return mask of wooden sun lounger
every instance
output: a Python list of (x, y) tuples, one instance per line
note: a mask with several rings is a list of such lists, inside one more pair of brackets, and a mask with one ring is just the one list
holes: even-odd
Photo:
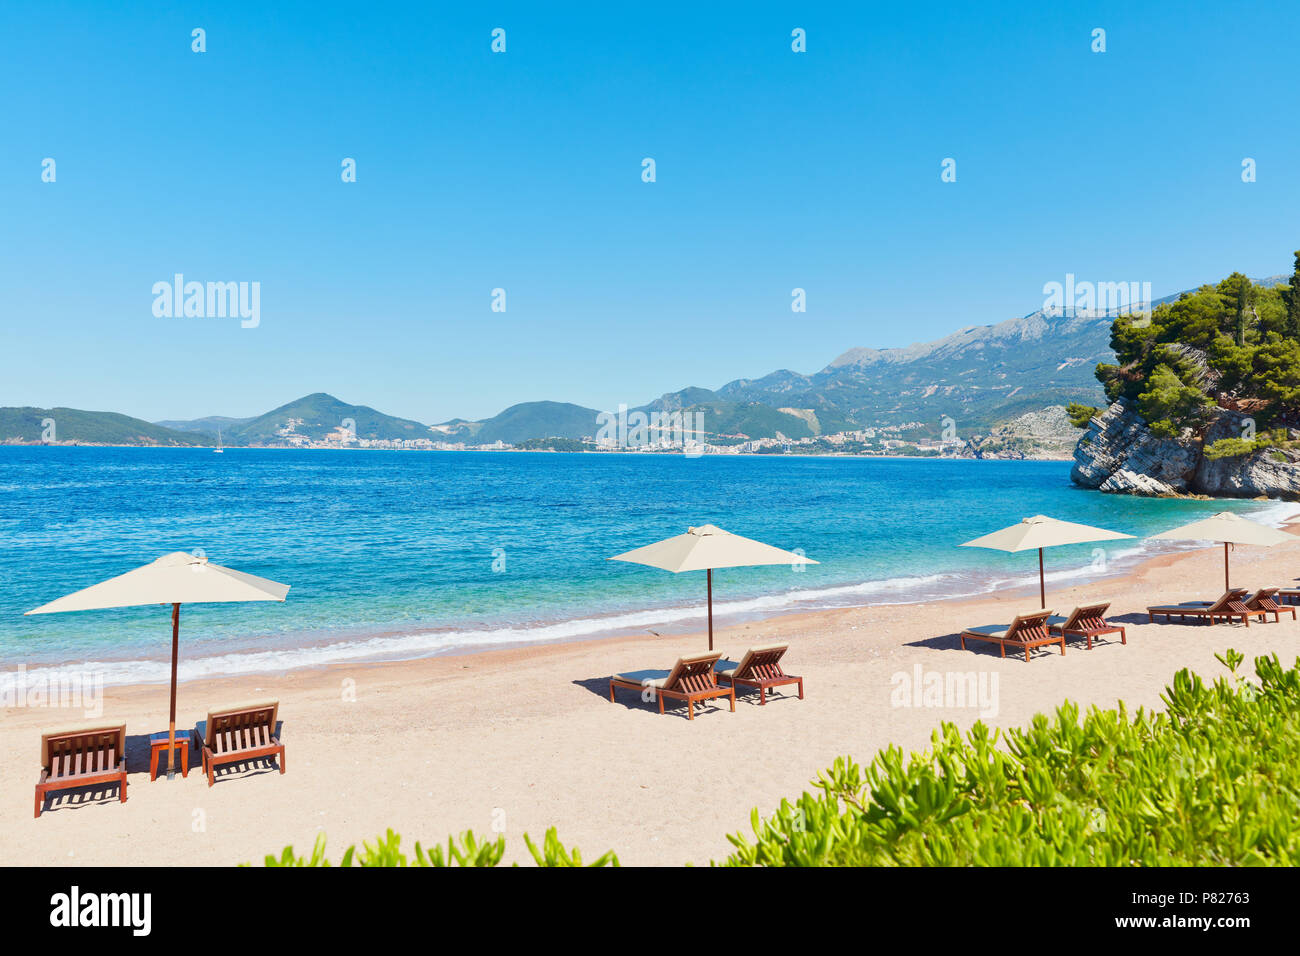
[(772, 644), (751, 647), (739, 663), (721, 659), (715, 666), (716, 679), (721, 683), (758, 688), (760, 696), (760, 706), (765, 705), (767, 692), (770, 688), (797, 683), (799, 699), (804, 699), (803, 677), (784, 674), (779, 662), (788, 649), (788, 644)]
[(1292, 588), (1282, 588), (1278, 590), (1278, 596), (1281, 600), (1280, 603), (1286, 605), (1300, 603), (1300, 589)]
[(1264, 617), (1264, 611), (1253, 611), (1245, 605), (1246, 589), (1230, 589), (1214, 602), (1185, 602), (1180, 604), (1147, 607), (1149, 618), (1152, 623), (1157, 616), (1164, 616), (1168, 621), (1177, 615), (1182, 621), (1190, 617), (1202, 619), (1212, 624), (1222, 620), (1230, 621), (1240, 620), (1248, 627), (1252, 616)]
[(617, 674), (610, 678), (609, 695), (612, 703), (615, 699), (615, 688), (631, 689), (638, 692), (651, 691), (658, 702), (659, 713), (664, 714), (664, 697), (670, 697), (687, 701), (688, 719), (693, 720), (693, 707), (696, 702), (726, 696), (730, 698), (730, 711), (735, 712), (735, 694), (733, 686), (719, 687), (714, 674), (714, 667), (721, 655), (718, 651), (706, 654), (680, 658), (671, 671), (647, 670)]
[(285, 774), (285, 748), (276, 735), (278, 708), (278, 701), (266, 701), (209, 710), (207, 720), (192, 731), (192, 738), (202, 757), (203, 769), (207, 776), (210, 788), (215, 782), (215, 766), (223, 764), (241, 762), (263, 757), (276, 757), (280, 774)]
[(965, 629), (959, 636), (962, 649), (966, 648), (966, 639), (997, 643), (1001, 650), (1001, 656), (1005, 659), (1007, 644), (1024, 651), (1026, 661), (1030, 661), (1030, 650), (1042, 646), (1059, 645), (1061, 654), (1065, 653), (1065, 636), (1050, 634), (1046, 622), (1055, 613), (1051, 610), (1043, 609), (1032, 613), (1019, 615), (1008, 626), (998, 625), (981, 626)]
[(52, 791), (75, 788), (98, 783), (119, 783), (120, 803), (127, 800), (127, 770), (125, 754), (125, 725), (90, 725), (79, 728), (70, 727), (41, 734), (42, 773), (35, 789), (35, 817), (39, 819), (47, 793)]
[(1058, 633), (1064, 637), (1084, 637), (1087, 649), (1091, 650), (1094, 637), (1116, 633), (1120, 635), (1122, 644), (1126, 644), (1126, 632), (1124, 627), (1108, 623), (1104, 616), (1110, 606), (1109, 602), (1077, 607), (1066, 617), (1052, 616), (1047, 620), (1049, 633)]
[(1293, 620), (1297, 619), (1297, 611), (1295, 607), (1279, 604), (1276, 599), (1280, 591), (1280, 588), (1266, 588), (1260, 590), (1250, 597), (1245, 606), (1252, 612), (1259, 611), (1264, 612), (1263, 620), (1267, 621), (1267, 614), (1273, 614), (1275, 622), (1280, 622), (1280, 614), (1285, 611), (1292, 614)]

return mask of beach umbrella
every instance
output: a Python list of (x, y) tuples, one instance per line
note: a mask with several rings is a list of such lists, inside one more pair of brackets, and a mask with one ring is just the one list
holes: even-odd
[(210, 563), (205, 557), (183, 552), (175, 552), (161, 557), (146, 565), (65, 596), (25, 613), (30, 615), (157, 604), (172, 604), (172, 637), (169, 734), (169, 769), (174, 770), (178, 643), (181, 605), (187, 603), (218, 603), (260, 601), (284, 601), (290, 586)]
[(1294, 535), (1259, 523), (1230, 512), (1221, 512), (1211, 517), (1150, 536), (1154, 539), (1222, 542), (1224, 549), (1225, 590), (1230, 589), (1229, 578), (1229, 544), (1241, 544), (1258, 545), (1266, 547), (1297, 539)]
[(1132, 538), (1133, 536), (1081, 524), (1068, 522), (1042, 515), (1022, 519), (1019, 523), (964, 543), (962, 547), (979, 547), (1011, 552), (1037, 550), (1039, 558), (1040, 584), (1040, 599), (1042, 606), (1046, 608), (1043, 548), (1079, 543)]
[(728, 532), (713, 525), (688, 528), (688, 532), (606, 559), (648, 565), (675, 573), (705, 570), (707, 575), (709, 649), (713, 650), (712, 570), (718, 568), (771, 565), (806, 565), (820, 563), (807, 557)]

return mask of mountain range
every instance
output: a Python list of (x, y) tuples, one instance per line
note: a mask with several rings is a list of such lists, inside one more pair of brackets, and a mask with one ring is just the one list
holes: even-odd
[[(1109, 342), (1112, 318), (1094, 315), (1051, 314), (1041, 310), (993, 325), (967, 327), (935, 341), (892, 349), (852, 348), (809, 376), (785, 368), (756, 379), (736, 379), (714, 390), (694, 386), (667, 393), (633, 411), (702, 413), (707, 440), (723, 442), (774, 437), (798, 438), (893, 425), (914, 437), (939, 435), (946, 417), (964, 434), (981, 431), (1035, 409), (1072, 402), (1101, 405), (1104, 395), (1093, 373), (1097, 363), (1115, 360)], [(430, 426), (316, 392), (254, 418), (209, 417), (151, 423), (112, 413), (60, 409), (0, 408), (0, 442), (40, 442), (45, 431), (42, 421), (55, 420), (57, 441), (106, 444), (214, 445), (218, 429), (227, 445), (262, 446), (356, 438), (377, 441), (421, 439), (472, 444), (519, 443), (530, 439), (595, 437), (599, 410), (553, 400), (519, 403), (486, 420), (455, 419)], [(1283, 276), (1257, 281), (1272, 286)]]

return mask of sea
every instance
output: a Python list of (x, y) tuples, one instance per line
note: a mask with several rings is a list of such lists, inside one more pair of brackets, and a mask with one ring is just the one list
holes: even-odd
[(708, 455), (225, 449), (0, 446), (0, 677), (74, 665), (95, 670), (107, 684), (165, 681), (169, 678), (170, 608), (157, 606), (24, 617), (27, 610), (177, 550), (202, 554), (213, 562), (292, 586), (285, 603), (189, 605), (182, 609), (180, 678), (277, 672), (343, 661), (397, 660), (631, 633), (671, 633), (704, 628), (705, 576), (608, 561), (609, 556), (709, 523), (813, 558), (818, 565), (725, 569), (714, 572), (715, 616), (719, 624), (824, 608), (920, 602), (1014, 588), (1037, 591), (1037, 556), (960, 547), (960, 543), (1038, 513), (1133, 534), (1135, 539), (1048, 550), (1048, 588), (1122, 573), (1148, 556), (1189, 546), (1143, 540), (1147, 535), (1227, 509), (1278, 525), (1300, 508), (1279, 502), (1168, 500), (1105, 495), (1072, 486), (1067, 462)]

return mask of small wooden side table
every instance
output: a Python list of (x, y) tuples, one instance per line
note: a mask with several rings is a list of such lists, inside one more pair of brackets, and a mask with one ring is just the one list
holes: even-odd
[[(167, 752), (169, 736), (168, 732), (150, 734), (151, 755), (150, 760), (150, 776), (151, 782), (155, 780), (158, 774), (159, 759), (161, 754)], [(180, 769), (183, 777), (188, 777), (188, 763), (189, 733), (177, 733), (175, 737), (175, 747), (180, 753)], [(170, 769), (175, 769), (175, 752), (168, 757), (168, 765)]]

